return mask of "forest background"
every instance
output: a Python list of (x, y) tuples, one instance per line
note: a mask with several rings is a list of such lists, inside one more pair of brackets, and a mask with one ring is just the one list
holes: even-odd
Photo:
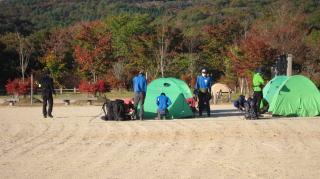
[(0, 89), (4, 90), (7, 83), (15, 79), (19, 81), (28, 78), (32, 73), (36, 81), (42, 76), (44, 71), (49, 70), (54, 78), (56, 87), (65, 88), (77, 88), (81, 83), (85, 84), (105, 81), (109, 90), (125, 88), (130, 90), (132, 78), (141, 70), (147, 71), (148, 81), (160, 77), (176, 77), (184, 80), (192, 87), (198, 74), (202, 68), (206, 68), (212, 75), (215, 82), (219, 81), (227, 84), (231, 87), (250, 87), (252, 74), (257, 67), (261, 67), (264, 71), (266, 80), (271, 78), (271, 67), (275, 65), (278, 56), (282, 54), (293, 54), (293, 73), (307, 76), (320, 88), (320, 1), (316, 0), (170, 0), (165, 1), (151, 0), (72, 0), (68, 1), (58, 0), (1, 0), (0, 7)]

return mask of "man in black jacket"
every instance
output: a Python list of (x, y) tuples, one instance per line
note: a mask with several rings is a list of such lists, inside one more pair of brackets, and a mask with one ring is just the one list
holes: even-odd
[[(42, 89), (43, 107), (43, 114), (44, 118), (47, 118), (47, 114), (50, 118), (53, 118), (52, 113), (53, 103), (53, 99), (52, 94), (56, 94), (55, 93), (53, 85), (53, 80), (50, 76), (50, 74), (51, 73), (47, 72), (44, 77), (40, 80), (39, 85)], [(47, 103), (49, 104), (48, 107), (48, 111), (47, 108)]]

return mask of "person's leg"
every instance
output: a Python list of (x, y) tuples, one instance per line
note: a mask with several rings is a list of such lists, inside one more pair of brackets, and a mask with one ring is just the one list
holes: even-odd
[(207, 93), (206, 96), (205, 100), (206, 98), (206, 103), (207, 115), (210, 116), (210, 96), (209, 95), (211, 94)]
[(140, 95), (140, 120), (143, 120), (144, 110), (144, 105), (145, 97), (145, 93), (139, 93)]
[(42, 97), (43, 101), (43, 110), (42, 108), (43, 116), (46, 117), (47, 117), (47, 95), (43, 95)]
[(158, 120), (161, 120), (160, 109), (157, 109), (157, 115), (158, 113), (157, 117), (158, 115)]
[(50, 117), (54, 117), (52, 115), (53, 103), (53, 99), (52, 95), (49, 95), (48, 100), (48, 116)]
[(199, 103), (198, 105), (199, 109), (199, 116), (202, 116), (203, 106), (204, 101), (203, 96), (204, 95), (200, 92), (198, 93)]
[(140, 94), (136, 93), (134, 95), (134, 108), (135, 118), (137, 121), (138, 117), (138, 110), (137, 112), (139, 102), (140, 100), (139, 95)]
[(252, 101), (253, 105), (250, 107), (252, 107), (255, 114), (256, 116), (258, 111), (257, 110), (258, 93), (256, 90), (253, 94), (253, 100), (252, 98), (253, 102)]
[(256, 106), (255, 102), (254, 101), (253, 99), (251, 102), (250, 100), (250, 104), (249, 102), (250, 106), (249, 112), (250, 116), (250, 119), (253, 120), (257, 119)]
[(256, 102), (257, 109), (256, 113), (257, 117), (258, 118), (260, 114), (260, 106), (262, 98), (262, 91), (260, 91), (259, 93), (258, 91), (257, 98), (257, 104)]

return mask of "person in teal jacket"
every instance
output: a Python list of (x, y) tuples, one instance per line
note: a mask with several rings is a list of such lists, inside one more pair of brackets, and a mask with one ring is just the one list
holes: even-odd
[(168, 115), (168, 109), (167, 109), (172, 103), (170, 99), (164, 94), (166, 93), (161, 93), (161, 95), (156, 98), (156, 103), (158, 107), (158, 117), (159, 121), (163, 116), (164, 121), (166, 118), (167, 113)]
[(258, 118), (260, 114), (260, 105), (263, 95), (262, 90), (264, 86), (264, 80), (262, 76), (262, 71), (259, 67), (257, 70), (256, 68), (256, 72), (253, 77), (253, 89), (254, 93), (253, 94), (253, 103), (254, 111), (257, 117)]

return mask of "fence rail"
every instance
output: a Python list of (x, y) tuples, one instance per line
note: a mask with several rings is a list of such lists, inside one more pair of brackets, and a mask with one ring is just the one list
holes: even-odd
[[(57, 88), (58, 89), (54, 89), (57, 95), (58, 94), (78, 94), (80, 93), (78, 89), (76, 88), (71, 89)], [(6, 95), (6, 90), (2, 89), (0, 89), (0, 95)], [(36, 89), (34, 92), (34, 94), (40, 94), (42, 91), (42, 89)]]
[(75, 93), (80, 93), (76, 88), (70, 89), (66, 89), (61, 88), (57, 89), (54, 89), (56, 93), (62, 94), (67, 93), (72, 93), (77, 94)]

